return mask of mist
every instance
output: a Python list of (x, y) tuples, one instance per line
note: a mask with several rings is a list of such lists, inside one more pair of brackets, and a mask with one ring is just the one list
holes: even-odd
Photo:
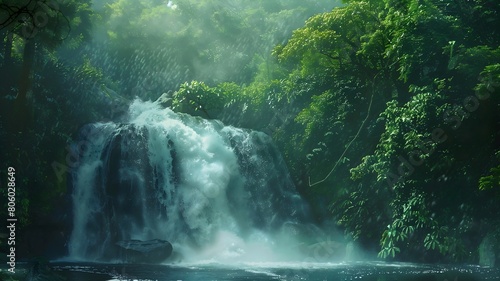
[(186, 0), (174, 1), (150, 1), (94, 1), (93, 6), (99, 16), (93, 29), (91, 42), (82, 50), (82, 57), (88, 57), (92, 65), (102, 70), (103, 74), (115, 81), (113, 90), (130, 99), (137, 97), (145, 99), (157, 99), (163, 92), (174, 91), (183, 82), (195, 80), (204, 82), (211, 85), (229, 81), (240, 84), (250, 84), (260, 66), (267, 64), (275, 59), (271, 54), (273, 47), (286, 42), (294, 30), (303, 25), (306, 19), (315, 14), (329, 11), (334, 7), (339, 5), (338, 1), (193, 1)]

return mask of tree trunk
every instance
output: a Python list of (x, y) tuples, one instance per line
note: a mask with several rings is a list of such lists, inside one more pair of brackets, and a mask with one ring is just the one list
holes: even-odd
[(0, 86), (1, 92), (2, 97), (6, 97), (8, 94), (12, 94), (11, 89), (14, 85), (13, 81), (15, 80), (14, 78), (15, 72), (14, 61), (12, 55), (13, 33), (8, 31), (2, 34), (1, 47), (1, 51), (3, 56), (3, 60), (0, 65), (1, 65), (0, 70), (2, 74), (3, 80)]
[(0, 29), (0, 52), (1, 50), (2, 54), (4, 54), (6, 38), (9, 33), (8, 31), (4, 29)]
[(3, 64), (2, 62), (2, 64), (7, 70), (12, 63), (12, 51), (13, 37), (13, 33), (8, 31), (2, 40)]
[(23, 53), (23, 62), (21, 71), (21, 75), (19, 85), (19, 91), (16, 99), (14, 105), (14, 111), (15, 120), (13, 120), (15, 125), (15, 129), (22, 132), (26, 131), (31, 125), (33, 120), (32, 107), (28, 100), (28, 93), (31, 89), (32, 77), (32, 73), (34, 61), (35, 53), (35, 42), (31, 40), (26, 40)]

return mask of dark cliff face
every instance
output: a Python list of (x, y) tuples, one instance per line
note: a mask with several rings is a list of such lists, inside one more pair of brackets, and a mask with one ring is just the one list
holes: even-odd
[[(256, 226), (271, 231), (277, 231), (282, 225), (284, 221), (291, 220), (303, 223), (309, 222), (309, 210), (295, 190), (287, 168), (282, 157), (269, 136), (261, 132), (251, 131), (248, 136), (248, 140), (243, 139), (238, 135), (229, 133), (230, 144), (238, 158), (239, 170), (246, 180), (244, 189), (249, 195), (250, 200), (247, 203), (246, 207), (252, 215)], [(237, 200), (237, 195), (232, 190), (228, 190), (229, 194), (233, 200)], [(266, 213), (270, 209), (274, 210), (272, 216)], [(290, 205), (297, 209), (290, 210)], [(263, 166), (268, 167), (263, 170)]]
[[(121, 256), (121, 250), (116, 247), (116, 243), (134, 239), (137, 232), (146, 231), (157, 221), (168, 221), (167, 209), (159, 198), (166, 198), (165, 190), (160, 187), (167, 181), (175, 183), (179, 176), (174, 170), (165, 173), (158, 171), (158, 167), (151, 165), (148, 143), (148, 132), (145, 127), (137, 127), (131, 124), (121, 124), (109, 132), (98, 156), (100, 164), (96, 167), (94, 175), (88, 185), (82, 187), (90, 189), (88, 196), (92, 196), (92, 212), (88, 213), (89, 217), (85, 219), (84, 231), (90, 235), (86, 251), (90, 254), (101, 259), (111, 259)], [(155, 232), (159, 229), (154, 229), (143, 238), (148, 240), (153, 239), (164, 239), (167, 237), (156, 237)], [(172, 140), (165, 139), (164, 146), (172, 147)], [(175, 156), (172, 148), (170, 158), (174, 162)], [(75, 175), (75, 181), (80, 181), (78, 171)], [(77, 206), (80, 202), (74, 202)]]
[[(103, 241), (110, 245), (114, 245), (117, 241), (133, 239), (129, 235), (137, 228), (145, 228), (147, 224), (146, 220), (152, 218), (163, 220), (167, 218), (165, 210), (156, 198), (158, 191), (155, 186), (152, 168), (148, 159), (147, 132), (144, 128), (136, 128), (131, 125), (120, 125), (107, 144), (101, 157), (103, 164), (97, 192), (100, 194), (99, 203), (100, 201), (103, 220), (99, 221), (94, 232), (101, 233)], [(105, 252), (114, 257), (114, 253)], [(108, 233), (102, 231), (107, 229)]]

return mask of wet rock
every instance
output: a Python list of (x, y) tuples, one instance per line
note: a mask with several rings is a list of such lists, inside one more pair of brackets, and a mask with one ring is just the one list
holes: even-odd
[(479, 264), (482, 266), (494, 267), (495, 265), (495, 252), (496, 240), (492, 234), (487, 234), (482, 241), (479, 246)]
[(172, 93), (170, 92), (166, 93), (164, 93), (154, 102), (158, 104), (163, 108), (167, 108), (172, 106)]

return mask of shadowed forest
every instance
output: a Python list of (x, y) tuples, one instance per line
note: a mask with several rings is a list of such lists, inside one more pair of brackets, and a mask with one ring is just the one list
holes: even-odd
[[(262, 131), (271, 136), (284, 158), (298, 191), (310, 203), (316, 222), (332, 222), (348, 241), (354, 241), (374, 259), (436, 263), (465, 263), (499, 266), (500, 252), (500, 2), (495, 0), (348, 0), (343, 1), (283, 0), (201, 0), (83, 0), (0, 0), (0, 196), (6, 199), (7, 167), (16, 167), (16, 212), (19, 222), (18, 237), (27, 245), (31, 233), (49, 228), (56, 233), (64, 232), (57, 224), (61, 210), (69, 199), (68, 175), (78, 164), (79, 155), (72, 146), (80, 127), (91, 122), (121, 121), (134, 99), (157, 101), (163, 107), (207, 119), (217, 119), (228, 125)], [(7, 200), (1, 199), (0, 218), (7, 218)], [(2, 237), (0, 252), (7, 252), (7, 246)], [(36, 251), (24, 248), (26, 255), (36, 255)]]

